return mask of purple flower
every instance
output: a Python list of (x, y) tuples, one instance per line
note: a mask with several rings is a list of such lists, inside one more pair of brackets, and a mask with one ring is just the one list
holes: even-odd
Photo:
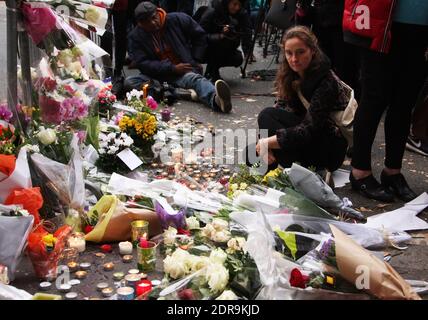
[(2, 104), (1, 106), (0, 104), (0, 120), (5, 120), (3, 121), (9, 122), (13, 116), (13, 114), (12, 112), (8, 110), (8, 108), (6, 104)]
[(161, 225), (164, 230), (168, 229), (169, 225), (177, 229), (182, 228), (182, 229), (186, 228), (185, 212), (184, 208), (180, 210), (177, 214), (172, 214), (168, 212), (160, 205), (158, 201), (156, 201), (155, 206), (155, 210), (161, 223)]

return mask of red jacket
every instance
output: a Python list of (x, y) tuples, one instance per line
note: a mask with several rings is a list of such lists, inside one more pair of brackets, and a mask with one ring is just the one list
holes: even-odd
[[(384, 53), (388, 53), (391, 45), (391, 30), (393, 10), (397, 0), (345, 0), (345, 8), (343, 18), (343, 28), (345, 41), (357, 45), (369, 48), (372, 50)], [(369, 23), (370, 27), (366, 29), (361, 28), (361, 22), (364, 22), (362, 15), (367, 11), (361, 6), (366, 6), (369, 10)]]

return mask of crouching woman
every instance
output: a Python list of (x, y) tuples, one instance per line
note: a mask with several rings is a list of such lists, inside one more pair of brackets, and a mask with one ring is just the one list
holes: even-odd
[(267, 131), (268, 138), (260, 139), (256, 146), (257, 155), (272, 169), (279, 164), (283, 167), (290, 167), (294, 161), (306, 167), (314, 167), (318, 170), (326, 169), (333, 172), (342, 165), (348, 145), (346, 140), (330, 116), (331, 112), (344, 110), (348, 103), (349, 99), (342, 83), (331, 69), (329, 60), (320, 49), (316, 37), (307, 27), (297, 26), (288, 30), (284, 36), (282, 43), (285, 56), (278, 71), (276, 81), (276, 89), (278, 93), (278, 99), (275, 106), (264, 109), (258, 116), (258, 125), (262, 136)]

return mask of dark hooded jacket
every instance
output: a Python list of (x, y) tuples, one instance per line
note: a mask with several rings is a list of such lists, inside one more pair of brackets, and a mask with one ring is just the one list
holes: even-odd
[[(251, 25), (248, 13), (246, 10), (245, 1), (241, 1), (243, 4), (241, 10), (233, 16), (229, 15), (228, 10), (228, 4), (229, 0), (212, 0), (212, 6), (205, 11), (200, 20), (200, 24), (207, 33), (208, 43), (215, 46), (221, 42), (225, 41), (229, 42), (229, 47), (237, 49), (242, 42), (242, 48), (245, 55), (250, 51), (251, 43)], [(221, 37), (224, 25), (230, 25), (232, 30), (231, 36), (226, 39)]]
[[(181, 63), (189, 63), (196, 66), (198, 63), (202, 63), (205, 55), (205, 51), (207, 46), (206, 35), (203, 29), (189, 15), (182, 13), (167, 13), (162, 36), (170, 46), (175, 55)], [(175, 65), (167, 59), (161, 61), (156, 54), (153, 43), (152, 34), (146, 32), (141, 28), (137, 26), (133, 30), (129, 36), (128, 44), (129, 48), (130, 58), (136, 62), (138, 68), (143, 74), (161, 81), (175, 81), (178, 77), (174, 72)]]
[(298, 115), (302, 116), (302, 121), (299, 125), (290, 128), (277, 130), (277, 138), (282, 150), (290, 149), (294, 150), (303, 148), (319, 138), (319, 137), (338, 134), (338, 129), (333, 121), (329, 116), (332, 111), (346, 110), (349, 99), (346, 91), (341, 84), (340, 80), (331, 69), (327, 56), (323, 56), (323, 61), (319, 67), (308, 72), (300, 86), (302, 94), (310, 104), (308, 111), (300, 101), (297, 96), (290, 101), (279, 101), (277, 106), (290, 109)]

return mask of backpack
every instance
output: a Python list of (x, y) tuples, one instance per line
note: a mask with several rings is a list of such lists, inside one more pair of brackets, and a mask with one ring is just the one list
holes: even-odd
[[(353, 126), (355, 114), (358, 107), (358, 104), (355, 98), (354, 91), (352, 88), (345, 83), (339, 79), (339, 83), (342, 87), (346, 91), (349, 98), (347, 106), (344, 110), (330, 112), (330, 117), (339, 129), (341, 133), (348, 143), (348, 148), (353, 147)], [(297, 92), (299, 99), (308, 111), (310, 104), (303, 95), (299, 87)]]

